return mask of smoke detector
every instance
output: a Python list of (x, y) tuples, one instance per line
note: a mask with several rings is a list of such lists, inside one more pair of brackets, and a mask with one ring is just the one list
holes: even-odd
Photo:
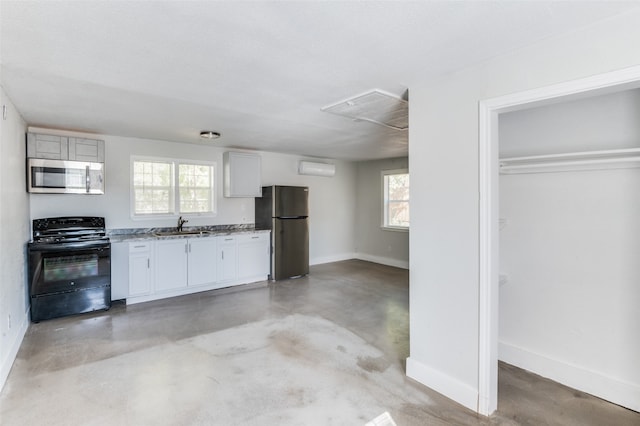
[(365, 93), (322, 108), (321, 111), (327, 112), (349, 118), (356, 121), (366, 121), (393, 129), (398, 130), (408, 130), (408, 102), (405, 100), (393, 95), (377, 89), (374, 89)]

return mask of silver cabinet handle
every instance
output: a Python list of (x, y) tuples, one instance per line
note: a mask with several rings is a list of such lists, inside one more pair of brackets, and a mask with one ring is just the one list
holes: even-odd
[(86, 169), (86, 192), (89, 193), (90, 191), (91, 182), (90, 173), (90, 168), (87, 164)]
[(148, 257), (147, 262), (147, 266), (149, 270), (150, 268), (150, 260)]

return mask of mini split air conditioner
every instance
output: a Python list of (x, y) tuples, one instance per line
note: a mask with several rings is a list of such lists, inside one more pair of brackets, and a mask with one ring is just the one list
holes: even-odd
[(309, 175), (318, 176), (331, 177), (335, 175), (335, 164), (320, 163), (307, 161), (300, 161), (299, 164), (298, 173), (301, 175)]

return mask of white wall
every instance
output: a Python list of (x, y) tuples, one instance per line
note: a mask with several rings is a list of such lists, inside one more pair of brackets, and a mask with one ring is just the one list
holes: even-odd
[[(217, 216), (207, 218), (189, 218), (188, 226), (254, 223), (254, 198), (224, 198), (222, 187), (222, 156), (225, 149), (209, 146), (103, 135), (98, 137), (105, 140), (106, 162), (105, 177), (106, 181), (105, 194), (96, 196), (79, 195), (31, 194), (31, 218), (73, 215), (89, 215), (104, 216), (108, 229), (123, 228), (176, 227), (176, 219), (133, 220), (130, 215), (129, 198), (130, 156), (150, 156), (211, 161), (217, 163)], [(299, 185), (310, 186), (310, 260), (311, 264), (353, 258), (354, 246), (355, 190), (356, 168), (352, 162), (330, 161), (336, 164), (336, 174), (333, 178), (297, 175), (298, 161), (304, 157), (261, 152), (263, 184)]]
[(360, 259), (407, 269), (409, 264), (409, 233), (405, 231), (395, 231), (382, 228), (382, 209), (383, 197), (381, 172), (385, 170), (404, 169), (408, 168), (408, 157), (381, 160), (358, 162), (357, 167), (356, 221), (355, 225), (356, 235), (356, 257)]
[(0, 115), (0, 334), (0, 390), (3, 387), (27, 328), (28, 324), (28, 302), (26, 260), (26, 243), (29, 239), (29, 206), (25, 183), (25, 123), (0, 86), (0, 106), (7, 106), (7, 118), (3, 121)]
[(410, 237), (410, 323), (411, 345), (407, 368), (408, 375), (474, 410), (478, 410), (479, 370), (478, 360), (479, 346), (479, 194), (478, 101), (485, 99), (532, 89), (640, 64), (640, 52), (636, 47), (640, 42), (640, 13), (636, 11), (588, 27), (565, 36), (548, 39), (535, 45), (432, 82), (410, 82), (411, 95), (409, 149), (412, 189), (411, 193), (412, 225)]
[(533, 108), (501, 114), (499, 119), (500, 157), (511, 157), (585, 151), (632, 148), (640, 148), (640, 89), (635, 89), (554, 104), (549, 106)]

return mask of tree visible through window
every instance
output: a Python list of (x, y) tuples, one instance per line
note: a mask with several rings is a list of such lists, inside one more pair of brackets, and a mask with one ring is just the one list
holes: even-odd
[(163, 162), (135, 161), (133, 167), (134, 211), (136, 215), (155, 214), (170, 214), (174, 212), (173, 193), (173, 167), (172, 163)]
[(180, 213), (205, 213), (211, 211), (212, 203), (211, 194), (212, 196), (212, 167), (207, 165), (183, 164), (179, 164), (179, 181)]
[(384, 197), (383, 208), (383, 227), (395, 229), (408, 229), (410, 224), (409, 207), (409, 198), (410, 188), (409, 175), (407, 170), (391, 170), (383, 172), (383, 187)]
[(190, 163), (171, 160), (142, 159), (132, 161), (132, 212), (133, 216), (192, 214), (208, 214), (214, 212), (214, 165), (210, 163)]

